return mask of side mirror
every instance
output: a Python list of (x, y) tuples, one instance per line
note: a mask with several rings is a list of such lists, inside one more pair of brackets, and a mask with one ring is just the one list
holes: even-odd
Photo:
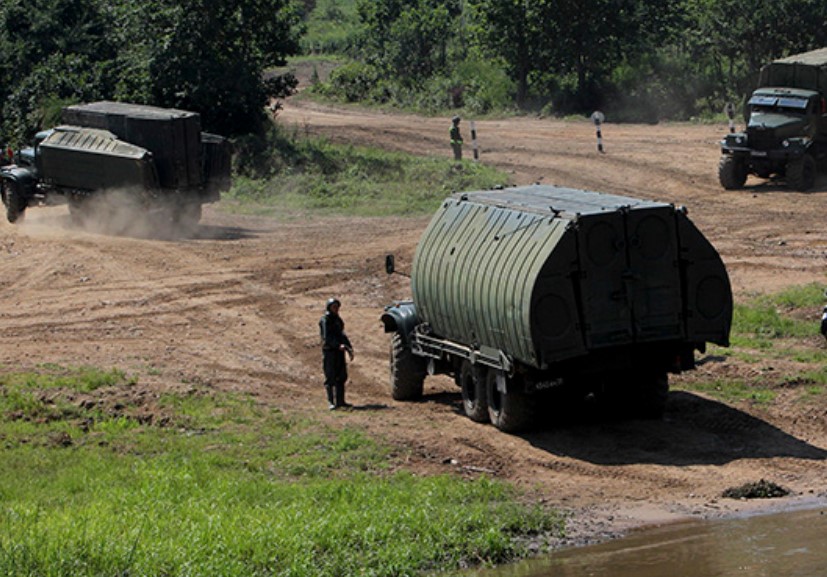
[(388, 254), (385, 258), (385, 269), (388, 275), (394, 274), (395, 270), (395, 259), (393, 254)]

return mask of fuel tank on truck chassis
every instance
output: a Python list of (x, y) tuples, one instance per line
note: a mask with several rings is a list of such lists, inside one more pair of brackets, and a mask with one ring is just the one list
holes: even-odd
[(146, 149), (153, 154), (161, 188), (181, 190), (200, 187), (203, 183), (203, 171), (201, 155), (201, 128), (200, 115), (193, 112), (120, 102), (102, 101), (68, 106), (61, 112), (64, 123), (106, 130), (114, 134), (120, 139)]
[(541, 370), (584, 357), (607, 358), (606, 351), (704, 349), (706, 341), (727, 346), (733, 308), (729, 279), (718, 253), (682, 211), (667, 203), (551, 186), (528, 186), (496, 191), (455, 194), (442, 204), (418, 243), (411, 274), (413, 298), (419, 323), (433, 335), (463, 344), (473, 350), (498, 351), (531, 368)]

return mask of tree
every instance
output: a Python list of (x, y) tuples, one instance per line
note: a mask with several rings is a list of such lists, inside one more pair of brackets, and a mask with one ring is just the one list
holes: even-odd
[(773, 2), (765, 2), (761, 0), (686, 0), (698, 32), (690, 46), (691, 57), (706, 63), (708, 71), (714, 79), (719, 94), (734, 93), (744, 95), (754, 86), (761, 66), (777, 58), (822, 47), (827, 45), (827, 4), (821, 0), (777, 0)]
[(553, 37), (555, 22), (547, 16), (551, 2), (547, 0), (541, 0), (530, 2), (523, 0), (470, 0), (468, 5), (474, 22), (473, 35), (477, 43), (489, 52), (504, 60), (511, 75), (517, 85), (517, 103), (521, 105), (525, 102), (529, 88), (529, 75), (543, 67), (542, 62), (548, 56), (546, 37)]
[(405, 86), (421, 85), (426, 79), (443, 72), (448, 64), (449, 45), (456, 36), (453, 27), (459, 13), (459, 8), (455, 1), (433, 0), (416, 0), (412, 2), (400, 0), (360, 0), (357, 5), (363, 31), (360, 40), (360, 55), (363, 60), (398, 79)]
[(108, 64), (116, 53), (116, 47), (109, 39), (109, 24), (96, 0), (8, 0), (0, 9), (0, 97), (3, 101), (1, 134), (4, 141), (14, 140), (19, 143), (27, 138), (29, 132), (42, 121), (49, 103), (97, 98), (103, 96), (113, 84), (113, 70)]
[(285, 57), (298, 52), (299, 20), (289, 0), (24, 0), (5, 0), (0, 7), (0, 94), (3, 104), (2, 140), (12, 137), (19, 142), (40, 126), (46, 105), (100, 99), (114, 99), (189, 109), (200, 113), (206, 129), (230, 135), (253, 131), (259, 128), (267, 98), (282, 96), (295, 86), (295, 79), (264, 76), (268, 68), (285, 64)]
[[(132, 11), (132, 21), (140, 37), (126, 30), (125, 37), (137, 40), (131, 56), (139, 55), (140, 59), (132, 59), (130, 68), (141, 78), (149, 81), (149, 87), (130, 85), (128, 78), (121, 81), (122, 91), (161, 106), (177, 107), (200, 112), (205, 127), (223, 134), (236, 134), (256, 131), (261, 120), (261, 112), (269, 98), (281, 97), (295, 86), (295, 80), (283, 81), (277, 78), (264, 78), (267, 68), (285, 65), (287, 56), (298, 52), (298, 14), (288, 0), (168, 0), (145, 4), (141, 13), (133, 11), (131, 1), (122, 0), (121, 12)], [(149, 20), (154, 32), (150, 35), (143, 33), (146, 20), (141, 19), (149, 9), (155, 14)]]

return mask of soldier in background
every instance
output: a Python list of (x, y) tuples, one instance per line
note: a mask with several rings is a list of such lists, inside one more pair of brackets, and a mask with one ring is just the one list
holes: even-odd
[(462, 159), (462, 151), (463, 139), (461, 135), (459, 125), (461, 120), (459, 116), (454, 116), (452, 119), (452, 125), (449, 132), (450, 137), (450, 141), (454, 156), (454, 160), (459, 161)]
[(331, 298), (327, 300), (325, 313), (319, 321), (320, 335), (322, 340), (323, 366), (325, 378), (325, 386), (330, 410), (352, 406), (345, 402), (345, 385), (348, 377), (345, 355), (347, 354), (352, 362), (353, 358), (353, 348), (344, 330), (344, 322), (339, 315), (341, 304), (337, 298)]

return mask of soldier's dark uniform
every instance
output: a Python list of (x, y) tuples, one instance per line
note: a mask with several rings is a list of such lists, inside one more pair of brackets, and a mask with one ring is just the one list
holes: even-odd
[[(325, 313), (319, 321), (320, 333), (322, 341), (323, 367), (325, 378), (325, 387), (330, 409), (350, 406), (345, 401), (345, 384), (348, 377), (345, 356), (346, 352), (352, 351), (352, 346), (344, 330), (344, 322), (337, 312), (340, 301), (332, 298), (327, 301)], [(337, 305), (337, 311), (332, 311), (333, 305)]]
[(452, 124), (449, 132), (450, 142), (454, 155), (454, 159), (458, 161), (462, 160), (462, 153), (463, 139), (461, 135), (459, 126), (460, 120), (459, 115), (452, 118)]

